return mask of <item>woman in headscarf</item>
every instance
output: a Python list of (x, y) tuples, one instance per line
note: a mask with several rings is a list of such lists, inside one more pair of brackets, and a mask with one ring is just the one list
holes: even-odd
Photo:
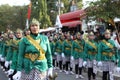
[(18, 59), (17, 68), (17, 72), (13, 77), (14, 80), (46, 80), (46, 76), (49, 75), (47, 76), (52, 76), (52, 68), (53, 70), (52, 61), (52, 56), (50, 47), (48, 38), (46, 36), (42, 35), (39, 34), (40, 28), (39, 23), (36, 19), (32, 19), (32, 21), (29, 28), (31, 33), (27, 36), (23, 38), (19, 45), (19, 52)]

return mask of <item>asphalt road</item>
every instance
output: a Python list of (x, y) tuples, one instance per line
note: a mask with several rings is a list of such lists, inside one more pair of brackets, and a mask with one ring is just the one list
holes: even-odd
[[(57, 72), (58, 76), (56, 79), (57, 80), (88, 80), (87, 77), (87, 73), (85, 72), (83, 72), (84, 79), (80, 79), (79, 77), (79, 79), (75, 79), (75, 74), (71, 75), (73, 74), (68, 74), (68, 75), (63, 72), (59, 72), (59, 70), (55, 70), (54, 72)], [(0, 69), (0, 80), (8, 80), (8, 79), (3, 71)], [(97, 80), (101, 80), (100, 76), (98, 76)]]
[[(75, 74), (71, 75), (73, 74), (66, 74), (63, 72), (59, 72), (59, 70), (55, 70), (54, 73), (55, 71), (58, 75), (59, 76), (55, 79), (58, 80), (88, 80), (86, 71), (83, 70), (83, 73), (82, 73), (84, 77), (84, 79), (79, 79), (81, 78), (77, 79), (75, 78)], [(1, 69), (0, 67), (0, 80), (8, 80), (8, 79), (5, 74)], [(102, 80), (101, 76), (102, 74), (103, 73), (98, 73), (97, 75), (97, 79), (95, 80)], [(120, 78), (116, 79), (114, 80), (120, 80)], [(91, 80), (92, 80), (92, 79), (91, 78)]]
[[(57, 76), (56, 80), (88, 80), (87, 75), (87, 73), (85, 72), (82, 73), (84, 77), (84, 79), (79, 79), (81, 78), (76, 79), (75, 76), (75, 74), (65, 74), (64, 72), (60, 72), (57, 70), (54, 71), (58, 73), (58, 78)], [(98, 73), (97, 78), (96, 80), (102, 80), (101, 77), (101, 73)], [(91, 80), (92, 80), (92, 79), (91, 78)]]
[(1, 69), (0, 67), (0, 80), (8, 80), (8, 79), (5, 74)]

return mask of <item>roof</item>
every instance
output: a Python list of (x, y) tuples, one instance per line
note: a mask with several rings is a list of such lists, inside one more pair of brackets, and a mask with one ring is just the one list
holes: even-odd
[(67, 13), (60, 15), (60, 19), (62, 26), (68, 26), (69, 28), (74, 27), (75, 27), (80, 24), (81, 24), (80, 18), (85, 14), (85, 11), (83, 10), (78, 10), (76, 11)]
[(80, 16), (84, 15), (85, 13), (85, 11), (83, 10), (78, 10), (76, 11), (67, 13), (60, 15), (60, 19), (61, 23), (67, 22), (75, 20), (80, 20)]
[(73, 27), (77, 27), (76, 26), (81, 24), (81, 21), (70, 21), (72, 22), (68, 22), (61, 24), (64, 26), (68, 26), (69, 28)]

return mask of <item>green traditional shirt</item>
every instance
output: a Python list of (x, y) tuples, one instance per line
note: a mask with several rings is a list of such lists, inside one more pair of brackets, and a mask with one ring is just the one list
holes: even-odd
[(11, 39), (11, 42), (8, 48), (8, 51), (6, 57), (6, 61), (8, 61), (12, 60), (13, 48), (12, 50), (13, 41), (15, 40)]
[(69, 40), (65, 40), (63, 43), (62, 51), (65, 55), (66, 56), (71, 56), (71, 52), (72, 44), (72, 40), (68, 41)]
[(99, 60), (106, 61), (110, 61), (108, 60), (115, 61), (116, 61), (118, 53), (117, 49), (115, 47), (114, 41), (112, 40), (102, 40), (100, 43), (99, 47), (98, 51), (99, 49), (99, 56), (100, 54), (99, 58), (98, 56)]
[(118, 50), (118, 56), (119, 62), (118, 63), (118, 67), (120, 67), (120, 50)]
[(50, 41), (50, 45), (52, 56), (56, 55), (54, 54), (55, 42), (53, 40), (51, 43)]
[(2, 53), (2, 57), (6, 57), (7, 55), (8, 49), (11, 43), (12, 39), (8, 40), (6, 40), (3, 44)]
[(62, 53), (62, 51), (63, 41), (62, 40), (58, 40), (55, 45), (55, 51), (60, 54)]
[(96, 42), (93, 40), (90, 40), (86, 41), (85, 47), (85, 51), (84, 60), (88, 60), (86, 59), (91, 60), (97, 60), (98, 50), (98, 46), (97, 42)]
[[(41, 54), (34, 45), (30, 43), (30, 42), (27, 38), (23, 38), (20, 43), (19, 46), (19, 50), (18, 61), (17, 70), (20, 71), (23, 69), (23, 71), (24, 69), (26, 73), (28, 73), (33, 69), (35, 68), (36, 69), (42, 72), (46, 71), (47, 69), (53, 67), (52, 64), (52, 56), (49, 42), (48, 38), (46, 36), (38, 34), (39, 35), (31, 35), (33, 34), (29, 35), (35, 40), (40, 40), (39, 46), (40, 45), (42, 47), (45, 52), (45, 59), (41, 60), (37, 60), (33, 61), (30, 59), (25, 57), (26, 54), (34, 54), (32, 55), (36, 54), (40, 54), (38, 55), (41, 56)], [(22, 66), (23, 64), (23, 68)]]
[(2, 55), (2, 54), (3, 42), (4, 41), (0, 40), (0, 55)]
[(72, 56), (76, 59), (80, 58), (84, 58), (84, 51), (85, 41), (83, 40), (74, 40), (72, 44), (71, 52)]
[[(23, 38), (19, 39), (13, 40), (13, 44), (11, 46), (12, 53), (8, 53), (8, 57), (7, 58), (8, 60), (12, 60), (12, 65), (11, 63), (10, 68), (16, 70), (17, 69), (17, 65), (18, 55), (18, 48), (19, 44), (22, 39)], [(11, 55), (11, 59), (10, 57)]]

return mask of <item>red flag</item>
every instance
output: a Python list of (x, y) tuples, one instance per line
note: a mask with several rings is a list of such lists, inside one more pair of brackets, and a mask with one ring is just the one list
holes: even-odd
[(32, 4), (31, 1), (28, 7), (28, 12), (27, 19), (30, 20), (31, 12), (31, 8)]

